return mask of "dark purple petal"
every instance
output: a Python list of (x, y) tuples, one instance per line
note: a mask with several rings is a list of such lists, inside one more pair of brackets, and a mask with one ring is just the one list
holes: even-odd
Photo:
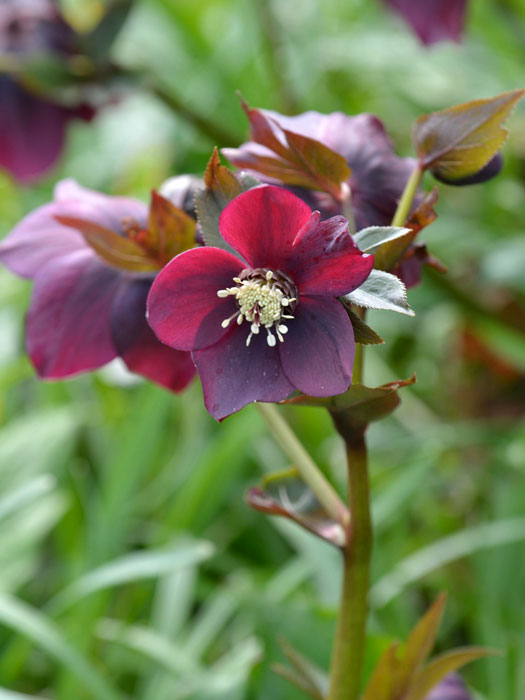
[(0, 102), (2, 106), (0, 113), (0, 167), (5, 168), (20, 182), (30, 182), (50, 169), (58, 158), (63, 148), (66, 124), (71, 117), (69, 111), (44, 99), (28, 93), (7, 76), (0, 76)]
[(460, 41), (464, 28), (467, 5), (467, 0), (385, 0), (387, 4), (399, 13), (412, 28), (424, 44), (428, 45), (445, 40)]
[(435, 174), (436, 179), (449, 185), (460, 186), (484, 183), (485, 182), (493, 178), (499, 174), (503, 165), (503, 159), (501, 153), (497, 153), (483, 168), (473, 175), (454, 180), (444, 178)]
[(284, 342), (279, 344), (280, 354), (283, 368), (291, 384), (300, 391), (311, 396), (330, 396), (342, 393), (348, 388), (351, 382), (355, 345), (352, 324), (340, 302), (335, 299), (323, 297), (305, 297), (300, 298), (299, 303), (294, 313), (295, 319), (287, 322), (288, 330)]
[(123, 282), (113, 302), (111, 318), (112, 337), (117, 351), (131, 371), (135, 372), (173, 391), (182, 391), (195, 375), (195, 369), (190, 353), (172, 349), (160, 342), (156, 337), (146, 321), (146, 301), (152, 280), (148, 279), (135, 279), (129, 278), (128, 282)]
[(102, 264), (90, 250), (81, 250), (59, 258), (45, 266), (37, 277), (34, 285), (31, 305), (27, 316), (26, 339), (28, 353), (39, 375), (45, 378), (61, 378), (102, 366), (115, 357), (116, 353), (110, 332), (110, 321), (112, 302), (121, 282), (121, 276), (118, 271)]
[(271, 185), (250, 190), (236, 197), (222, 212), (219, 223), (221, 235), (252, 267), (265, 267), (280, 269), (288, 256), (289, 251), (297, 234), (308, 222), (312, 214), (310, 208), (300, 199), (286, 190)]
[(361, 285), (371, 272), (374, 260), (372, 255), (365, 255), (357, 247), (348, 231), (348, 222), (343, 216), (336, 216), (316, 225), (304, 227), (294, 242), (290, 261), (286, 271), (290, 273), (298, 286), (301, 294), (339, 296), (348, 293)]
[[(400, 158), (394, 154), (392, 144), (381, 121), (371, 113), (350, 116), (337, 112), (326, 115), (311, 111), (294, 117), (289, 117), (273, 112), (262, 110), (265, 115), (270, 117), (286, 129), (318, 140), (344, 157), (353, 172), (348, 182), (352, 192), (352, 202), (357, 230), (372, 225), (390, 225), (405, 185), (416, 164), (413, 158)], [(288, 188), (303, 199), (313, 209), (320, 209), (324, 219), (342, 213), (341, 205), (328, 194), (298, 187)], [(223, 149), (224, 154), (234, 164), (252, 156), (255, 164), (256, 157), (273, 155), (271, 150), (249, 141), (238, 149)], [(251, 172), (260, 177), (255, 166)]]
[(163, 343), (180, 350), (197, 350), (214, 344), (228, 332), (222, 327), (221, 322), (236, 312), (237, 306), (233, 297), (220, 298), (216, 295), (219, 290), (234, 286), (233, 278), (237, 276), (243, 268), (241, 261), (231, 254), (221, 249), (210, 247), (191, 249), (175, 257), (155, 278), (147, 301), (148, 321), (157, 336)]
[(55, 217), (62, 216), (86, 219), (117, 232), (121, 231), (123, 220), (131, 217), (141, 224), (145, 223), (147, 215), (147, 206), (137, 200), (121, 197), (112, 197), (83, 188), (72, 180), (64, 180), (55, 187), (55, 201), (40, 207), (28, 215), (13, 229), (0, 246), (0, 260), (14, 273), (27, 278), (34, 278), (46, 263), (79, 250), (88, 250), (88, 246), (79, 232), (58, 222)]
[(456, 674), (449, 674), (442, 682), (436, 686), (426, 698), (426, 700), (471, 700), (471, 696), (460, 676)]
[(265, 332), (253, 337), (247, 348), (248, 325), (235, 325), (222, 340), (212, 346), (194, 353), (194, 360), (202, 382), (205, 405), (211, 415), (219, 421), (254, 401), (277, 402), (285, 398), (293, 391), (293, 387), (283, 372), (278, 349), (267, 344)]

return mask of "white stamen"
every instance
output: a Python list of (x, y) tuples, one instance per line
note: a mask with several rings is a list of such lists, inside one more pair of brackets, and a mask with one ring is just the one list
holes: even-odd
[(288, 332), (288, 328), (286, 325), (282, 324), (278, 326), (278, 329), (280, 333), (285, 334)]
[(268, 328), (267, 329), (267, 343), (270, 347), (274, 347), (276, 344), (276, 339)]
[(257, 324), (253, 323), (251, 326), (251, 333), (254, 334), (258, 334), (260, 330), (259, 326)]
[(229, 296), (230, 295), (230, 291), (227, 289), (223, 289), (225, 290), (221, 290), (217, 291), (217, 296), (221, 298), (225, 298)]

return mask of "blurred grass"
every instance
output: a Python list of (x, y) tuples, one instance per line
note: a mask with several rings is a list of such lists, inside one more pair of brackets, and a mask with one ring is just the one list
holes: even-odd
[[(0, 681), (0, 698), (187, 700), (294, 700), (300, 696), (269, 670), (270, 663), (283, 659), (276, 640), (281, 636), (326, 667), (337, 605), (339, 567), (336, 553), (286, 522), (270, 521), (245, 507), (243, 493), (265, 471), (288, 465), (251, 407), (219, 426), (204, 412), (198, 384), (178, 398), (139, 382), (128, 382), (117, 367), (57, 385), (36, 382), (22, 348), (22, 321), (29, 287), (2, 270), (0, 274)], [(418, 316), (408, 320), (377, 311), (370, 320), (388, 343), (368, 352), (366, 381), (378, 383), (418, 373), (416, 387), (404, 390), (404, 403), (394, 417), (370, 428), (375, 522), (374, 582), (398, 582), (399, 595), (385, 597), (373, 610), (368, 667), (392, 635), (405, 636), (417, 617), (442, 588), (450, 591), (449, 604), (439, 646), (470, 643), (500, 647), (505, 655), (467, 668), (466, 677), (485, 699), (525, 698), (524, 585), (525, 346), (522, 335), (468, 311), (429, 278), (410, 297)], [(247, 127), (235, 93), (239, 89), (251, 104), (275, 109), (373, 111), (384, 119), (400, 154), (410, 154), (410, 123), (422, 112), (523, 85), (525, 12), (520, 1), (471, 3), (469, 29), (462, 46), (443, 44), (426, 51), (380, 3), (363, 0), (296, 0), (250, 3), (239, 0), (139, 0), (115, 50), (115, 58), (127, 66), (149, 70), (172, 94), (204, 116), (224, 124), (242, 141)], [(28, 210), (49, 199), (56, 179), (71, 175), (89, 187), (147, 198), (150, 189), (172, 173), (202, 172), (214, 144), (189, 122), (143, 91), (130, 91), (117, 103), (106, 107), (92, 124), (75, 125), (59, 168), (37, 187), (21, 189), (0, 175), (0, 218), (2, 235)], [(431, 250), (448, 264), (453, 279), (475, 294), (498, 285), (523, 305), (525, 113), (521, 108), (512, 119), (502, 176), (483, 186), (463, 189), (441, 186), (440, 219), (424, 234)], [(320, 465), (343, 486), (343, 453), (326, 416), (313, 408), (290, 412), (291, 421)], [(68, 11), (85, 27), (101, 3), (67, 0)], [(490, 359), (464, 355), (465, 332), (482, 339)], [(503, 526), (510, 531), (487, 549), (484, 535)], [(420, 562), (399, 579), (400, 562)], [(495, 371), (491, 353), (503, 361), (508, 373)]]

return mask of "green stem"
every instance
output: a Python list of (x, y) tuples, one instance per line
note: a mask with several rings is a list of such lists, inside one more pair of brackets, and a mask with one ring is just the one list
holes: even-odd
[[(370, 563), (372, 547), (372, 530), (370, 513), (369, 488), (366, 445), (363, 432), (347, 442), (347, 453), (349, 481), (349, 500), (351, 519), (348, 535), (348, 542), (344, 552), (344, 568), (342, 592), (338, 623), (331, 664), (329, 700), (357, 700), (361, 689), (366, 633)], [(334, 416), (336, 427), (339, 420)]]
[(397, 207), (394, 217), (392, 221), (392, 226), (400, 227), (404, 225), (409, 214), (415, 196), (424, 172), (418, 164), (410, 176)]
[(348, 510), (335, 490), (300, 442), (275, 405), (264, 403), (256, 403), (261, 415), (268, 425), (274, 438), (291, 460), (305, 482), (310, 488), (329, 515), (336, 521), (346, 527), (349, 519)]

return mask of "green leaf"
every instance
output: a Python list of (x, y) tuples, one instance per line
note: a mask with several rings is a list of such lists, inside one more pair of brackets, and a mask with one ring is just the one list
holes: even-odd
[(143, 244), (159, 262), (163, 266), (178, 254), (195, 246), (195, 239), (196, 221), (181, 209), (175, 206), (171, 201), (153, 190), (149, 214), (148, 229), (145, 233)]
[(416, 681), (413, 687), (402, 700), (424, 700), (433, 688), (450, 673), (471, 662), (492, 655), (497, 655), (499, 651), (485, 648), (468, 647), (466, 648), (459, 648), (442, 654), (434, 659), (419, 673)]
[(372, 345), (383, 344), (384, 340), (350, 308), (346, 305), (344, 305), (353, 327), (355, 342), (364, 345)]
[(78, 218), (63, 216), (55, 216), (56, 220), (62, 224), (73, 228), (80, 232), (89, 246), (106, 262), (113, 266), (133, 272), (149, 272), (158, 270), (163, 266), (147, 254), (143, 247), (134, 241), (93, 222)]
[(403, 237), (410, 232), (409, 228), (386, 226), (372, 226), (361, 230), (356, 233), (354, 237), (355, 242), (362, 252), (371, 253), (375, 253), (379, 247), (388, 242), (396, 240)]
[(394, 697), (402, 697), (411, 686), (416, 673), (423, 665), (433, 649), (438, 630), (441, 622), (446, 602), (446, 594), (441, 594), (436, 601), (417, 624), (407, 640), (402, 657), (399, 662), (394, 684), (395, 692)]
[(253, 185), (244, 187), (230, 170), (221, 164), (217, 148), (215, 148), (209, 161), (204, 175), (205, 189), (196, 194), (195, 203), (198, 219), (206, 245), (218, 247), (238, 256), (237, 252), (228, 244), (224, 240), (220, 234), (219, 227), (219, 221), (222, 211), (234, 198)]
[(0, 622), (32, 640), (45, 652), (54, 657), (74, 674), (97, 700), (122, 700), (123, 696), (106, 681), (99, 673), (72, 645), (70, 641), (64, 638), (56, 625), (41, 612), (33, 608), (15, 597), (7, 595), (0, 595)]
[(413, 140), (422, 167), (429, 170), (435, 175), (446, 180), (457, 180), (474, 175), (485, 166), (500, 149), (507, 137), (508, 131), (501, 126), (525, 93), (522, 88), (487, 99), (479, 99), (444, 110), (420, 117), (414, 125)]
[(410, 316), (414, 316), (414, 313), (407, 303), (405, 286), (401, 280), (396, 276), (381, 270), (372, 270), (369, 276), (361, 286), (350, 293), (341, 298), (343, 302), (353, 304), (360, 307), (395, 311)]
[(251, 140), (269, 149), (275, 156), (249, 153), (243, 161), (241, 153), (236, 153), (235, 165), (257, 171), (266, 176), (277, 179), (286, 184), (304, 187), (327, 192), (339, 201), (343, 196), (341, 186), (352, 174), (343, 156), (316, 140), (284, 129), (273, 119), (265, 115), (263, 111), (249, 107), (245, 101), (241, 100), (242, 106), (250, 122), (251, 128)]
[(319, 694), (318, 689), (314, 686), (312, 686), (309, 680), (305, 678), (296, 670), (280, 664), (274, 664), (270, 667), (276, 674), (280, 676), (303, 692), (306, 695), (314, 700), (324, 700), (324, 696)]
[(398, 664), (397, 659), (397, 651), (399, 647), (399, 643), (395, 642), (384, 651), (379, 660), (374, 670), (362, 699), (363, 700), (391, 700), (395, 697), (393, 693), (393, 685)]
[(56, 597), (51, 606), (54, 611), (63, 610), (82, 598), (97, 591), (143, 579), (161, 576), (201, 562), (211, 557), (214, 552), (213, 545), (206, 541), (197, 540), (183, 545), (177, 545), (169, 549), (153, 550), (131, 553), (102, 566), (86, 574), (71, 584)]

